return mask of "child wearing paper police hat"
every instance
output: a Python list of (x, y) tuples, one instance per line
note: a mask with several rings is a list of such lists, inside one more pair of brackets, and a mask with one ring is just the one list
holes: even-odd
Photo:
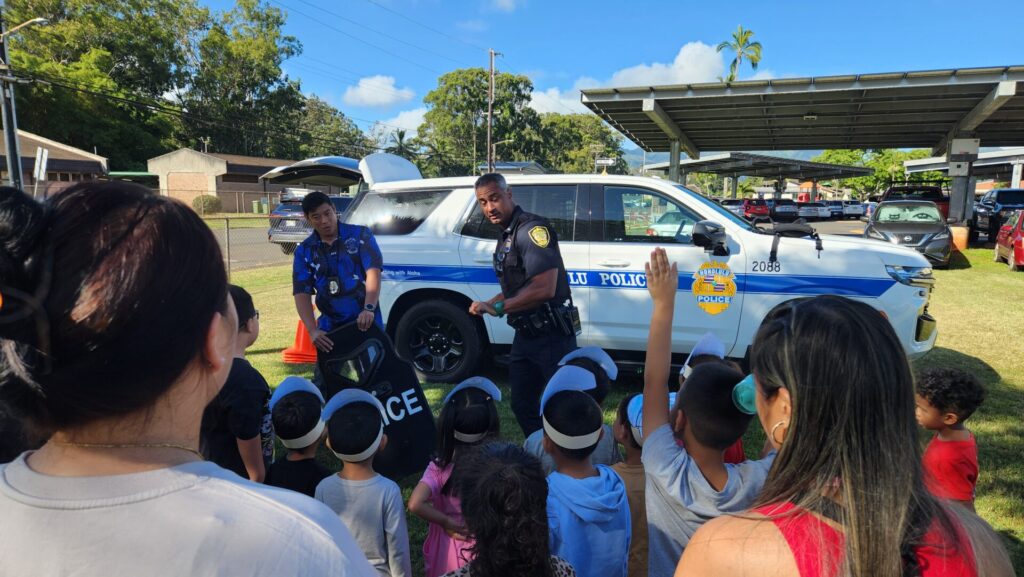
[(609, 466), (592, 464), (591, 457), (604, 433), (602, 409), (587, 392), (597, 387), (593, 373), (576, 366), (562, 366), (550, 380), (541, 398), (541, 414), (544, 434), (543, 447), (552, 457), (556, 470), (548, 476), (549, 489), (548, 508), (551, 554), (567, 560), (581, 577), (601, 576), (626, 577), (631, 538), (630, 510), (623, 481)]
[[(618, 368), (607, 352), (597, 346), (586, 346), (571, 352), (560, 360), (559, 366), (575, 366), (591, 372), (594, 376), (596, 386), (586, 392), (603, 408), (604, 401), (611, 388), (611, 383), (617, 378)], [(601, 438), (591, 457), (594, 464), (613, 465), (623, 460), (616, 444), (612, 428), (604, 424)], [(538, 429), (526, 439), (523, 446), (530, 453), (539, 458), (546, 475), (555, 470), (554, 462), (542, 447), (543, 431)]]
[(297, 376), (291, 376), (284, 379), (275, 390), (269, 402), (269, 406), (276, 435), (288, 452), (285, 458), (276, 460), (270, 467), (266, 476), (266, 484), (296, 491), (313, 497), (320, 481), (331, 475), (331, 471), (319, 464), (316, 459), (317, 451), (323, 438), (326, 426), (321, 417), (324, 401), (320, 390), (308, 380)]
[[(706, 332), (694, 346), (679, 372), (679, 390), (681, 391), (687, 378), (697, 366), (707, 363), (715, 363), (724, 364), (739, 371), (740, 367), (731, 361), (725, 359), (725, 345), (712, 332)], [(735, 464), (741, 463), (746, 460), (742, 437), (725, 451), (725, 462)], [(668, 406), (675, 407), (674, 401)]]
[(648, 484), (646, 494), (648, 522), (649, 571), (651, 575), (672, 575), (692, 534), (705, 522), (723, 514), (742, 512), (751, 506), (763, 486), (775, 454), (758, 461), (748, 461), (735, 465), (724, 462), (724, 451), (742, 436), (756, 412), (752, 380), (724, 362), (707, 362), (692, 368), (678, 394), (672, 411), (666, 384), (671, 370), (671, 337), (678, 278), (677, 267), (669, 262), (664, 249), (654, 250), (646, 267), (648, 289), (653, 301), (645, 369), (644, 397), (641, 414), (643, 448), (642, 460)]
[(387, 444), (383, 405), (371, 393), (358, 389), (345, 389), (334, 395), (324, 408), (323, 417), (327, 430), (327, 445), (344, 464), (341, 471), (322, 480), (315, 490), (315, 498), (334, 510), (346, 525), (370, 562), (379, 574), (394, 577), (411, 577), (411, 559), (404, 506), (400, 489), (396, 483), (376, 473), (373, 468), (373, 457)]
[(459, 499), (449, 481), (455, 464), (461, 453), (469, 447), (476, 446), (498, 437), (500, 433), (500, 423), (496, 403), (501, 401), (501, 392), (493, 382), (483, 377), (472, 377), (455, 386), (444, 399), (437, 426), (437, 455), (428, 466), (422, 478), (413, 491), (409, 501), (409, 510), (428, 522), (428, 533), (424, 545), (424, 565), (426, 577), (437, 577), (458, 569), (467, 563), (471, 556), (470, 548), (474, 543), (466, 537)]

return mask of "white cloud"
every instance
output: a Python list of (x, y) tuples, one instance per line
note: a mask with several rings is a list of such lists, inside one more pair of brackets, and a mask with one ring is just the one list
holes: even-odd
[(407, 137), (411, 137), (415, 135), (417, 130), (424, 120), (427, 110), (426, 106), (413, 109), (400, 112), (394, 117), (380, 121), (386, 131), (391, 131), (398, 127), (407, 131)]
[(356, 86), (347, 87), (342, 98), (343, 103), (351, 106), (368, 107), (386, 107), (410, 101), (415, 95), (414, 91), (408, 88), (395, 88), (395, 78), (390, 76), (376, 75), (368, 77), (361, 78)]
[(749, 78), (741, 78), (741, 80), (772, 80), (776, 78), (776, 76), (773, 71), (769, 70), (758, 70), (754, 75)]
[(563, 114), (570, 113), (587, 113), (588, 111), (581, 103), (579, 90), (575, 89), (568, 90), (564, 92), (557, 88), (550, 88), (543, 91), (534, 91), (531, 95), (531, 99), (530, 106), (539, 113), (543, 113), (554, 112)]
[(492, 0), (491, 3), (492, 7), (497, 10), (510, 13), (516, 9), (517, 5), (517, 0)]
[(713, 47), (701, 42), (691, 42), (684, 45), (671, 63), (663, 63), (641, 64), (623, 69), (614, 73), (607, 85), (624, 87), (629, 86), (647, 86), (707, 82), (715, 81), (720, 76), (724, 76), (725, 70), (723, 58)]
[(613, 73), (609, 80), (603, 81), (590, 77), (581, 77), (576, 80), (571, 89), (563, 90), (554, 87), (532, 93), (530, 106), (541, 113), (548, 112), (567, 113), (571, 112), (586, 113), (590, 111), (580, 102), (580, 90), (605, 86), (646, 86), (714, 81), (725, 74), (725, 66), (722, 55), (717, 52), (715, 48), (700, 42), (691, 42), (683, 46), (671, 63), (662, 63), (642, 64), (622, 69)]

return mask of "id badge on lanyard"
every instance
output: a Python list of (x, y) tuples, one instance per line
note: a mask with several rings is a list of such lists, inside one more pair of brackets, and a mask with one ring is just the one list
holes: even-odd
[[(325, 251), (322, 243), (319, 247), (319, 251), (322, 262), (320, 265), (326, 267), (328, 275), (327, 277), (327, 291), (330, 297), (337, 297), (342, 291), (342, 286), (337, 271), (338, 266), (330, 267), (330, 255), (337, 255), (337, 252), (332, 252), (329, 254)], [(330, 274), (333, 270), (335, 274)]]

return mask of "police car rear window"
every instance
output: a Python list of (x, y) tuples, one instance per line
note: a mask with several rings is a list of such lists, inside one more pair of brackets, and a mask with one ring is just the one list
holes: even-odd
[(346, 222), (351, 224), (366, 226), (376, 235), (401, 235), (410, 234), (418, 228), (451, 191), (447, 189), (435, 189), (401, 192), (392, 192), (382, 193), (369, 191), (357, 198), (350, 209)]

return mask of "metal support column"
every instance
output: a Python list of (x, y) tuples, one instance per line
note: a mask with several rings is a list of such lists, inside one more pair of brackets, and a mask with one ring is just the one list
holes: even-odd
[(810, 196), (810, 202), (817, 202), (818, 198), (818, 183), (816, 179), (812, 179), (812, 184)]
[(1010, 188), (1018, 188), (1024, 186), (1021, 181), (1022, 179), (1022, 167), (1024, 167), (1024, 164), (1018, 162), (1013, 164), (1012, 171), (1012, 175), (1010, 183)]
[[(9, 185), (20, 190), (23, 186), (21, 158), (21, 153), (18, 140), (14, 90), (15, 80), (11, 75), (7, 51), (7, 45), (6, 38), (0, 38), (0, 91), (0, 109), (2, 109), (2, 120), (3, 124)], [(6, 27), (0, 13), (0, 33), (6, 33)], [(4, 6), (0, 2), (0, 10)]]
[(679, 182), (680, 170), (680, 156), (681, 148), (679, 140), (672, 140), (670, 144), (669, 171), (669, 179), (674, 182)]
[(730, 198), (735, 199), (737, 198), (738, 188), (738, 177), (734, 176), (729, 178), (729, 184)]
[(970, 186), (972, 179), (972, 165), (978, 154), (979, 140), (966, 138), (951, 139), (947, 155), (951, 180), (950, 202), (949, 217), (955, 219), (956, 225), (965, 226), (971, 220), (974, 196)]

